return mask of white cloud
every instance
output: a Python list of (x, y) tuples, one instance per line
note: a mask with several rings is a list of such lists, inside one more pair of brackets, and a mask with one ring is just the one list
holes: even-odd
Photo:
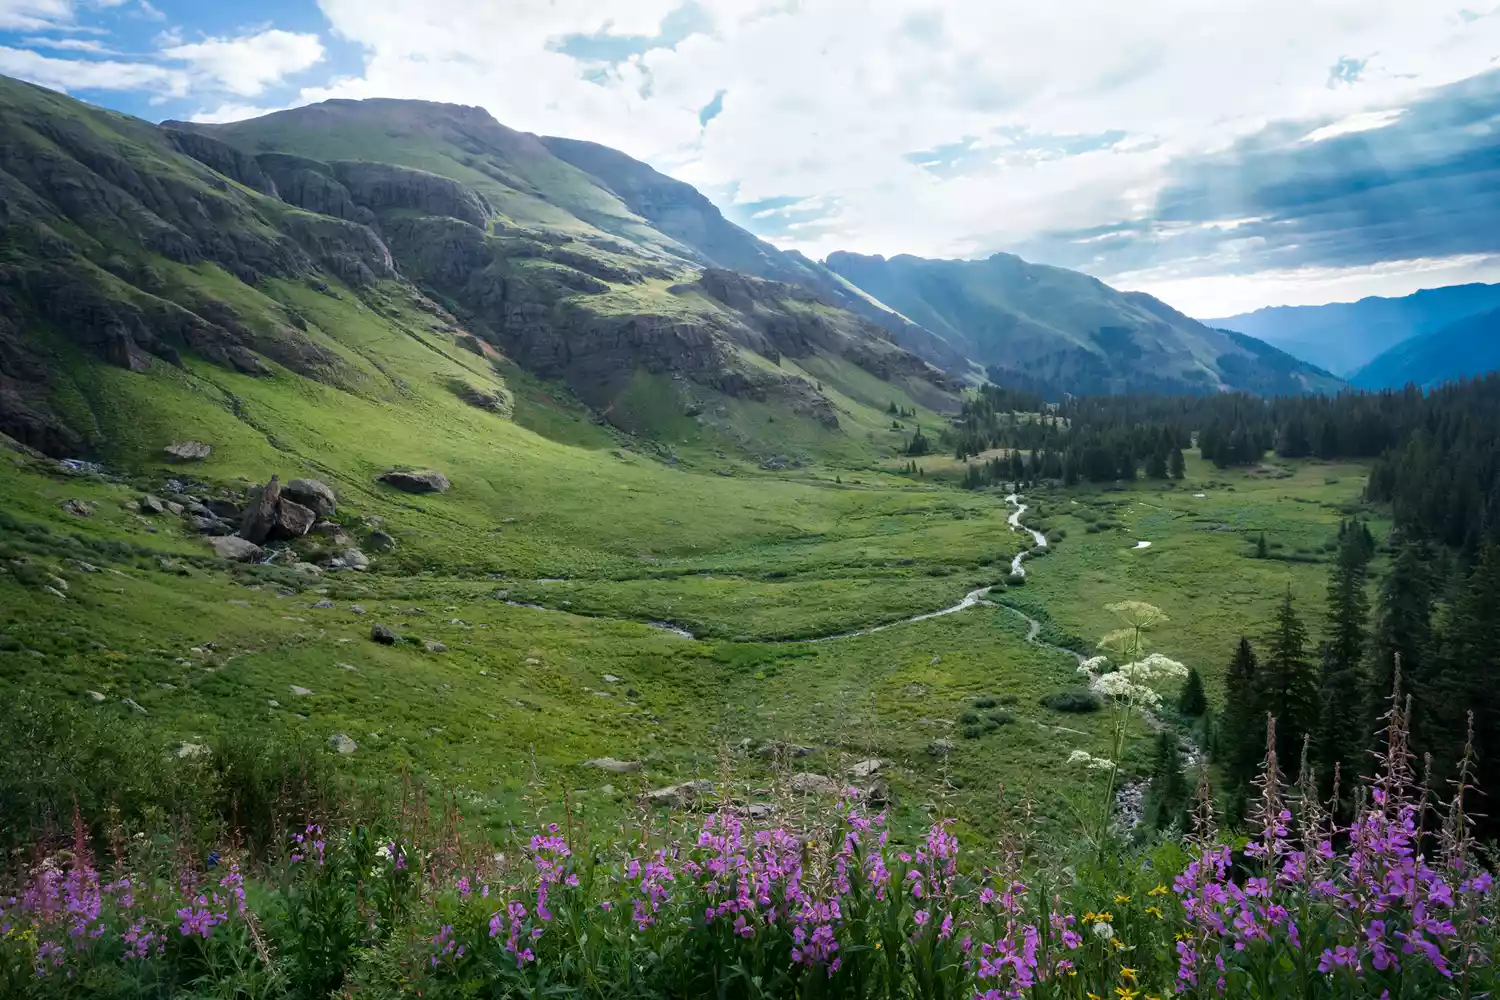
[(266, 107), (230, 102), (219, 105), (215, 108), (197, 112), (190, 117), (191, 121), (201, 123), (221, 123), (239, 121), (263, 116), (286, 108), (280, 107)]
[(139, 18), (150, 21), (162, 21), (166, 19), (166, 14), (149, 2), (149, 0), (139, 0), (133, 12)]
[(146, 91), (178, 97), (187, 96), (189, 81), (187, 73), (147, 63), (108, 60), (104, 61), (88, 61), (47, 57), (33, 51), (0, 46), (0, 72), (53, 89), (66, 92), (83, 90)]
[(255, 34), (232, 38), (208, 38), (198, 42), (171, 44), (161, 50), (161, 56), (167, 60), (187, 63), (195, 73), (239, 96), (256, 96), (288, 76), (314, 66), (324, 58), (324, 49), (318, 35), (268, 29)]
[(1372, 295), (1401, 297), (1421, 289), (1474, 282), (1500, 282), (1500, 255), (1469, 254), (1443, 258), (1416, 258), (1356, 267), (1312, 267), (1264, 271), (1248, 275), (1177, 278), (1166, 268), (1120, 275), (1111, 282), (1122, 289), (1148, 292), (1195, 317), (1225, 317), (1247, 312), (1269, 304), (1296, 305), (1320, 304), (1335, 301), (1353, 301)]
[(70, 51), (91, 54), (118, 54), (99, 41), (90, 39), (33, 37), (24, 39), (23, 44), (31, 48), (45, 48), (63, 51)]
[(1314, 143), (1341, 136), (1380, 129), (1392, 124), (1399, 120), (1404, 113), (1404, 109), (1397, 108), (1356, 113), (1314, 130), (1303, 137), (1303, 141)]
[(74, 9), (73, 0), (0, 0), (0, 30), (34, 30), (67, 23), (72, 20)]

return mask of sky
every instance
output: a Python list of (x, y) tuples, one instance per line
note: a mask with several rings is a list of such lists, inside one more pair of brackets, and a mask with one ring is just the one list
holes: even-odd
[(1476, 280), (1500, 281), (1500, 0), (732, 0), (0, 0), (0, 71), (153, 120), (227, 121), (330, 98), (403, 97), (480, 105), (512, 128), (604, 142), (698, 187), (736, 221), (777, 245), (821, 258), (833, 251), (975, 258), (1001, 251), (1085, 271), (1122, 288), (1145, 290), (1202, 319), (1273, 305), (1340, 301)]

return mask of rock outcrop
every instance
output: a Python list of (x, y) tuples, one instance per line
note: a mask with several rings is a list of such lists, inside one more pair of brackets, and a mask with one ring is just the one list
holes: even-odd
[(298, 478), (290, 481), (282, 487), (282, 496), (313, 511), (321, 519), (331, 518), (337, 514), (336, 495), (331, 487), (319, 480), (313, 479)]
[(446, 493), (451, 487), (449, 480), (440, 472), (430, 470), (418, 471), (390, 470), (378, 477), (380, 481), (404, 492), (413, 493)]

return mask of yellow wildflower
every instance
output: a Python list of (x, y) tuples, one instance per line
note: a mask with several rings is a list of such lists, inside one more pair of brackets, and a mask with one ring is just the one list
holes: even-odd
[(1090, 992), (1086, 994), (1089, 1000), (1102, 1000), (1097, 994)]
[(1152, 896), (1161, 896), (1167, 894), (1169, 890), (1163, 884), (1159, 884), (1147, 893)]
[(1114, 898), (1114, 903), (1118, 905), (1129, 904), (1131, 901), (1131, 896), (1122, 894), (1117, 894)]
[(1128, 989), (1124, 987), (1116, 987), (1115, 991), (1120, 1000), (1135, 1000), (1139, 995), (1139, 990)]
[(1122, 979), (1133, 984), (1137, 981), (1137, 973), (1135, 969), (1125, 967), (1120, 969), (1120, 975)]
[(1151, 906), (1146, 908), (1144, 912), (1157, 918), (1162, 920), (1164, 916), (1162, 911), (1157, 906)]

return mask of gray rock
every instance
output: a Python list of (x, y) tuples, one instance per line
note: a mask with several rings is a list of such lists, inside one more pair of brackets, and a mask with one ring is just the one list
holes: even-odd
[(94, 509), (92, 505), (87, 502), (80, 499), (70, 499), (61, 505), (63, 511), (69, 514), (80, 517), (91, 517), (94, 513)]
[(81, 572), (93, 574), (100, 573), (100, 568), (83, 560), (74, 559), (69, 561), (70, 565)]
[(321, 577), (324, 573), (323, 568), (311, 563), (303, 562), (295, 562), (292, 567), (293, 571), (306, 576), (313, 577)]
[(688, 808), (694, 805), (702, 798), (713, 793), (714, 789), (713, 783), (705, 779), (696, 779), (684, 783), (650, 791), (644, 795), (643, 799), (647, 805), (683, 808)]
[(612, 674), (604, 674), (603, 679), (606, 683), (617, 684), (621, 682), (621, 678)]
[(316, 515), (312, 510), (296, 502), (284, 498), (278, 503), (275, 513), (275, 519), (268, 536), (273, 539), (291, 540), (305, 536), (316, 521)]
[(890, 805), (893, 800), (889, 785), (885, 780), (877, 780), (859, 791), (861, 796), (870, 807), (881, 808)]
[(347, 568), (362, 572), (368, 569), (370, 564), (368, 558), (359, 549), (351, 548), (344, 551), (340, 557)]
[(849, 769), (849, 775), (854, 778), (862, 780), (872, 777), (884, 766), (885, 762), (880, 759), (869, 759), (855, 763)]
[(335, 602), (327, 598), (323, 598), (310, 605), (311, 608), (318, 609), (332, 609), (336, 607)]
[(253, 561), (259, 558), (263, 551), (261, 547), (244, 538), (233, 536), (209, 537), (208, 543), (220, 558), (233, 561), (246, 562)]
[(167, 445), (163, 450), (171, 459), (183, 462), (200, 461), (207, 458), (212, 453), (212, 447), (205, 443), (194, 440), (188, 440)]
[(244, 507), (233, 500), (222, 498), (211, 498), (203, 501), (203, 506), (213, 515), (228, 522), (238, 523), (244, 515)]
[(167, 511), (175, 516), (183, 516), (187, 510), (184, 505), (176, 501), (166, 500), (163, 504)]
[(286, 483), (282, 491), (283, 497), (314, 511), (318, 518), (326, 519), (335, 515), (337, 511), (336, 496), (331, 487), (319, 480), (298, 478)]
[(825, 776), (813, 773), (805, 772), (794, 775), (790, 782), (790, 787), (793, 792), (806, 795), (813, 795), (833, 797), (838, 795), (843, 790), (839, 783)]
[(151, 515), (160, 515), (166, 512), (165, 502), (161, 499), (151, 494), (146, 494), (138, 501), (139, 511), (144, 514)]
[(222, 537), (233, 534), (234, 527), (212, 516), (206, 517), (198, 516), (190, 519), (189, 524), (196, 532), (205, 535)]
[(309, 689), (296, 685), (289, 685), (290, 691), (295, 695), (301, 697), (311, 696), (314, 693)]
[(937, 739), (928, 745), (927, 749), (927, 753), (934, 757), (945, 757), (955, 749), (955, 745), (951, 740), (945, 739)]
[(808, 756), (814, 752), (813, 748), (776, 741), (770, 741), (760, 747), (758, 751), (760, 756), (768, 758), (800, 758)]
[(394, 537), (383, 531), (376, 530), (369, 533), (366, 539), (366, 545), (375, 552), (384, 553), (394, 551), (397, 547), (397, 542)]
[(92, 690), (85, 691), (85, 693), (89, 700), (95, 703), (101, 703), (106, 700), (106, 696), (100, 692)]
[(268, 699), (267, 702), (268, 706), (273, 709), (280, 708), (280, 702), (275, 699)]
[(342, 755), (349, 755), (354, 753), (357, 749), (357, 743), (351, 738), (345, 734), (340, 733), (330, 737), (328, 741), (329, 746), (336, 752)]
[(584, 766), (598, 769), (617, 774), (636, 773), (642, 770), (643, 764), (639, 761), (628, 761), (620, 760), (610, 757), (606, 757), (587, 761)]
[(747, 806), (747, 816), (753, 820), (766, 819), (776, 814), (777, 808), (773, 803), (752, 803)]
[(388, 645), (394, 645), (398, 640), (398, 635), (394, 630), (384, 624), (376, 623), (371, 627), (371, 639), (379, 644)]
[(176, 757), (180, 759), (195, 759), (211, 755), (211, 750), (207, 745), (188, 742), (183, 742), (177, 748), (175, 752)]
[(350, 606), (348, 610), (352, 613), (363, 615), (367, 613), (365, 608), (357, 604), (355, 604)]
[(432, 470), (413, 471), (397, 470), (390, 470), (378, 477), (380, 481), (405, 492), (414, 493), (445, 493), (452, 487), (449, 481), (442, 473)]
[(424, 648), (431, 653), (443, 653), (447, 651), (446, 645), (440, 641), (430, 640), (424, 640)]
[(265, 487), (252, 491), (251, 500), (243, 515), (238, 532), (240, 536), (252, 542), (259, 544), (267, 540), (276, 526), (277, 518), (277, 509), (281, 496), (281, 487), (278, 475), (273, 475)]
[(146, 709), (134, 700), (129, 697), (122, 699), (122, 704), (140, 714), (148, 714)]

